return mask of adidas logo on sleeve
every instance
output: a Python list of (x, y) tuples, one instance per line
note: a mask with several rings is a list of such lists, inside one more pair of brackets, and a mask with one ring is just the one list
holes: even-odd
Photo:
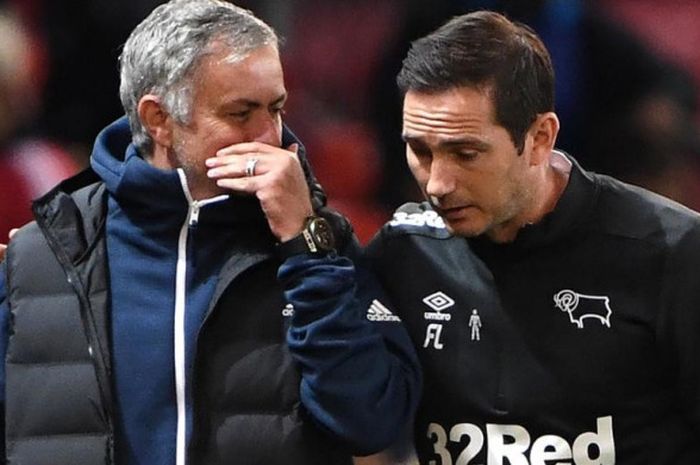
[(367, 319), (371, 321), (380, 322), (399, 322), (401, 321), (399, 317), (395, 315), (377, 299), (374, 299), (371, 304), (367, 311)]

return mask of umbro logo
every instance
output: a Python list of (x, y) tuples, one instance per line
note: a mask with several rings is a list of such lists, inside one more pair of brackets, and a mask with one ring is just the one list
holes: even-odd
[(440, 321), (440, 323), (431, 323), (427, 324), (425, 338), (423, 346), (425, 349), (432, 345), (433, 349), (442, 350), (444, 347), (441, 337), (443, 326), (442, 322), (451, 321), (451, 314), (447, 313), (442, 313), (442, 311), (455, 305), (455, 301), (450, 297), (441, 291), (437, 291), (423, 298), (422, 301), (434, 311), (430, 312), (424, 312), (424, 320)]
[(395, 315), (386, 307), (382, 303), (376, 299), (374, 299), (371, 304), (367, 311), (367, 319), (371, 321), (380, 322), (386, 322), (390, 321), (397, 322), (401, 321), (399, 317)]
[(423, 302), (434, 310), (436, 311), (440, 311), (450, 307), (455, 304), (454, 300), (441, 291), (439, 291), (434, 293), (423, 298)]
[(448, 321), (451, 319), (451, 315), (447, 313), (440, 313), (444, 310), (451, 307), (455, 304), (454, 300), (441, 291), (438, 291), (423, 298), (423, 302), (433, 310), (433, 312), (424, 312), (424, 319), (431, 320)]

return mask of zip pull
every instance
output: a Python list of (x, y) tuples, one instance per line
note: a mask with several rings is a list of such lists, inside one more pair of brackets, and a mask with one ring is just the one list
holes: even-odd
[(223, 201), (229, 198), (228, 194), (219, 195), (215, 197), (199, 200), (193, 199), (189, 189), (185, 173), (182, 168), (177, 168), (177, 173), (179, 177), (182, 189), (189, 206), (188, 215), (186, 220), (189, 227), (195, 227), (198, 225), (200, 208), (205, 205), (211, 203)]
[(193, 200), (190, 206), (188, 224), (191, 228), (197, 226), (198, 222), (199, 215), (200, 209), (200, 205), (197, 200)]

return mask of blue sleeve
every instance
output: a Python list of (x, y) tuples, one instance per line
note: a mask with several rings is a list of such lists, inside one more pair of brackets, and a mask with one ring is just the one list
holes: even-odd
[(305, 407), (322, 427), (343, 441), (354, 455), (367, 455), (385, 449), (393, 443), (412, 421), (421, 393), (422, 382), (418, 359), (407, 332), (393, 312), (378, 283), (366, 268), (345, 257), (334, 255), (317, 259), (308, 254), (288, 258), (279, 269), (279, 278), (285, 287), (285, 296), (294, 309), (287, 338), (289, 349), (302, 372), (301, 399)]

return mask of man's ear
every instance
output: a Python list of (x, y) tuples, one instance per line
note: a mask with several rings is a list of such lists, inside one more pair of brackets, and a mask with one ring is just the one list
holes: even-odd
[(159, 97), (151, 94), (146, 94), (139, 101), (137, 110), (140, 119), (146, 130), (153, 140), (155, 146), (159, 146), (169, 148), (172, 146), (172, 119), (161, 103)]
[(534, 165), (542, 163), (549, 159), (552, 150), (554, 149), (560, 125), (557, 115), (553, 112), (547, 112), (538, 115), (536, 119), (531, 126), (528, 134), (532, 139), (532, 150), (531, 163)]

